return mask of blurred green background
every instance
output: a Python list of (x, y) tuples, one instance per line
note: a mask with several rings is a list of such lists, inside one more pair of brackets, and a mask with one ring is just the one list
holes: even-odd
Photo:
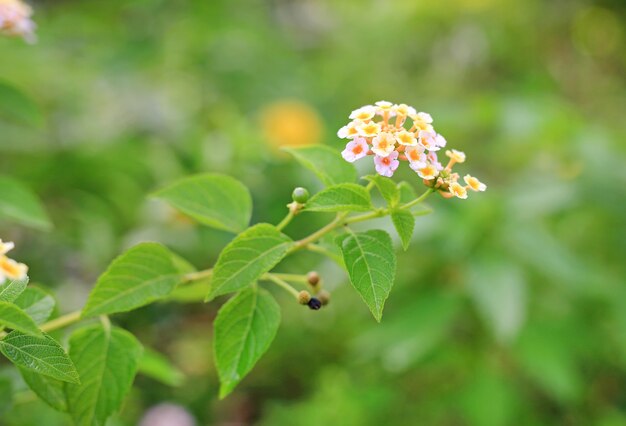
[[(42, 111), (34, 126), (0, 121), (0, 173), (21, 179), (42, 197), (56, 227), (43, 233), (0, 222), (1, 239), (16, 241), (15, 258), (30, 265), (31, 279), (55, 290), (63, 313), (80, 307), (95, 280), (115, 255), (140, 240), (159, 240), (200, 267), (209, 267), (232, 235), (197, 226), (148, 196), (151, 191), (181, 176), (208, 171), (228, 173), (251, 187), (255, 203), (253, 221), (279, 222), (294, 186), (321, 188), (314, 176), (278, 150), (279, 145), (320, 142), (341, 150), (343, 144), (334, 134), (354, 108), (382, 99), (407, 103), (434, 116), (436, 129), (469, 158), (458, 171), (479, 176), (490, 188), (466, 201), (429, 198), (434, 214), (418, 219), (412, 248), (400, 254), (398, 276), (381, 325), (377, 325), (341, 270), (314, 254), (299, 254), (280, 266), (283, 271), (303, 273), (316, 268), (333, 294), (332, 304), (318, 312), (302, 309), (278, 291), (284, 320), (272, 347), (232, 396), (219, 403), (211, 346), (212, 324), (218, 305), (162, 303), (114, 318), (147, 345), (167, 355), (187, 376), (181, 387), (168, 387), (140, 375), (116, 425), (136, 425), (151, 407), (170, 402), (186, 409), (198, 425), (626, 425), (626, 5), (623, 1), (455, 0), (434, 1), (350, 0), (145, 0), (123, 1), (34, 0), (39, 42), (32, 47), (16, 39), (0, 38), (0, 78), (31, 96)], [(0, 418), (3, 425), (66, 425), (68, 419), (26, 396)], [(302, 214), (286, 230), (296, 238), (319, 227), (329, 218)], [(405, 167), (398, 175), (420, 188), (419, 178)], [(369, 161), (359, 164), (362, 175), (373, 172)], [(386, 219), (373, 225), (394, 232)]]

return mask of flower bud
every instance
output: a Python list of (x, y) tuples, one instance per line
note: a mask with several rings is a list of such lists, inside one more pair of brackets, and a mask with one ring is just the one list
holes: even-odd
[(312, 271), (307, 274), (307, 280), (310, 285), (314, 287), (318, 285), (320, 282), (320, 278), (319, 274), (315, 271)]
[(300, 291), (298, 295), (298, 303), (303, 305), (307, 305), (310, 301), (311, 300), (311, 296), (309, 292), (302, 290), (304, 291)]
[(318, 299), (314, 297), (312, 297), (307, 304), (310, 309), (313, 310), (319, 310), (322, 306), (322, 302)]
[(319, 299), (323, 306), (326, 306), (330, 301), (330, 296), (331, 296), (329, 292), (325, 290), (322, 290), (316, 295), (318, 299)]
[(307, 202), (309, 198), (309, 194), (308, 190), (302, 187), (298, 187), (293, 190), (292, 197), (293, 201), (294, 201), (298, 203), (303, 204)]

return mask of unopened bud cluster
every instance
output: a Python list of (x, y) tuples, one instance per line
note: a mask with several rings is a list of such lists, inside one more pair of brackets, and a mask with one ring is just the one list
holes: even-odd
[(431, 114), (419, 112), (414, 108), (405, 104), (395, 104), (385, 101), (380, 101), (372, 105), (367, 105), (353, 111), (349, 117), (352, 121), (338, 131), (338, 137), (350, 139), (342, 153), (343, 158), (350, 163), (369, 155), (374, 156), (375, 171), (382, 176), (391, 177), (399, 166), (400, 161), (408, 161), (410, 167), (423, 179), (425, 184), (440, 191), (445, 196), (463, 198), (467, 198), (467, 190), (484, 191), (487, 187), (476, 178), (469, 175), (464, 176), (465, 186), (459, 183), (459, 175), (452, 172), (452, 165), (465, 162), (465, 154), (455, 150), (446, 151), (446, 155), (451, 158), (445, 168), (438, 159), (437, 152), (447, 144), (446, 139), (435, 131)]
[(318, 273), (314, 271), (312, 271), (307, 274), (307, 282), (315, 294), (313, 297), (309, 292), (304, 290), (299, 292), (297, 298), (299, 304), (306, 305), (313, 310), (318, 310), (329, 303), (331, 294), (324, 290), (321, 290), (321, 279)]

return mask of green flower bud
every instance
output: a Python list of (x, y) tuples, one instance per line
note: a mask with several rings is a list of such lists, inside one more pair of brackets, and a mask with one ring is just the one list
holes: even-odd
[(293, 201), (294, 201), (298, 203), (303, 204), (307, 202), (309, 198), (309, 194), (308, 190), (302, 187), (298, 187), (293, 190), (292, 197)]

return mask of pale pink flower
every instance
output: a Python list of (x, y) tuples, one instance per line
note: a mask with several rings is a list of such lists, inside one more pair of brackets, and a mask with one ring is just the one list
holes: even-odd
[(32, 15), (32, 8), (20, 0), (0, 0), (0, 34), (11, 36), (21, 37), (26, 41), (33, 44), (36, 40), (34, 32), (36, 27), (35, 23), (30, 19)]
[(425, 166), (427, 161), (427, 157), (425, 153), (425, 149), (420, 145), (416, 145), (414, 146), (410, 146), (405, 149), (405, 154), (410, 164), (420, 168)]
[(366, 156), (369, 150), (369, 146), (364, 138), (359, 137), (347, 143), (346, 147), (342, 152), (342, 156), (345, 160), (349, 162), (353, 162), (357, 160)]
[(443, 166), (442, 165), (439, 161), (436, 152), (431, 151), (427, 154), (427, 158), (430, 163), (439, 171), (443, 170)]
[(437, 134), (435, 138), (435, 143), (437, 147), (442, 148), (446, 146), (447, 142), (445, 138), (442, 135), (438, 134)]
[(421, 130), (418, 135), (419, 137), (419, 143), (425, 148), (430, 151), (436, 151), (441, 148), (437, 145), (436, 134), (433, 132)]
[(399, 161), (397, 159), (398, 155), (398, 151), (394, 151), (386, 157), (375, 156), (374, 160), (377, 173), (383, 176), (390, 177), (392, 176), (399, 165)]

